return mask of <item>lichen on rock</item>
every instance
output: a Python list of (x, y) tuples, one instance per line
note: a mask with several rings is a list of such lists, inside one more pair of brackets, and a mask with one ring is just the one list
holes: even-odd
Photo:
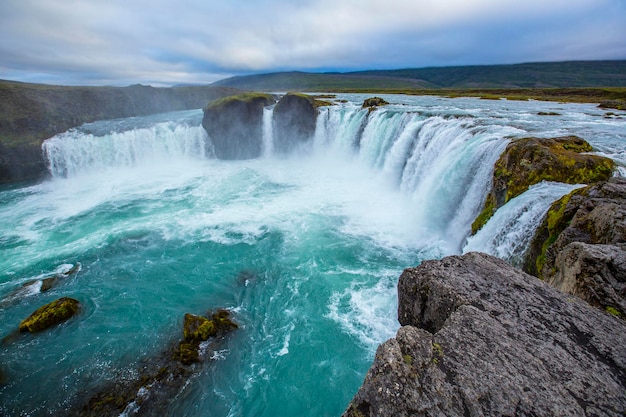
[(607, 180), (612, 176), (616, 166), (614, 161), (608, 158), (589, 154), (593, 149), (589, 143), (577, 136), (568, 136), (556, 138), (523, 138), (512, 141), (501, 155), (495, 164), (491, 190), (487, 196), (483, 209), (471, 226), (472, 233), (476, 233), (491, 217), (495, 211), (510, 200), (526, 191), (529, 187), (542, 181), (552, 181), (573, 184), (590, 184)]

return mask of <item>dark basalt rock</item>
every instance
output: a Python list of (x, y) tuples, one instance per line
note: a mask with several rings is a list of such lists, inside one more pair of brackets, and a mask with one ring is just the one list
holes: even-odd
[(591, 307), (582, 301), (561, 292), (496, 258), (481, 253), (470, 253), (461, 257), (455, 256), (436, 261), (426, 261), (417, 267), (405, 270), (398, 284), (400, 328), (395, 338), (380, 345), (363, 384), (343, 415), (352, 417), (379, 416), (458, 416), (477, 415), (490, 416), (569, 415), (622, 416), (626, 411), (626, 323)]
[(373, 108), (389, 104), (387, 101), (382, 98), (378, 97), (372, 97), (364, 100), (363, 105), (362, 103), (362, 108), (368, 108), (373, 109)]
[(303, 94), (288, 93), (279, 100), (274, 109), (273, 116), (274, 152), (281, 154), (289, 154), (301, 144), (309, 142), (313, 137), (315, 133), (317, 114), (314, 98)]
[(214, 101), (204, 108), (204, 114), (202, 125), (207, 132), (212, 142), (216, 158), (228, 160), (257, 158), (261, 156), (263, 148), (262, 136), (263, 122), (263, 108), (275, 103), (275, 99), (271, 94), (255, 93), (248, 93), (227, 97)]
[(537, 230), (524, 260), (524, 270), (550, 283), (559, 289), (580, 297), (592, 305), (626, 319), (626, 179), (612, 177), (609, 181), (575, 190), (554, 203)]
[(529, 187), (542, 181), (553, 181), (571, 184), (589, 184), (608, 180), (612, 175), (616, 164), (609, 158), (583, 153), (592, 151), (591, 145), (579, 137), (573, 136), (564, 137), (547, 139), (539, 138), (524, 138), (515, 140), (510, 143), (495, 164), (491, 190), (487, 196), (483, 209), (472, 225), (472, 233), (477, 232), (491, 217), (496, 210), (505, 204), (511, 199), (525, 192)]
[(66, 320), (77, 314), (80, 308), (80, 303), (76, 300), (68, 297), (64, 297), (59, 299), (41, 307), (34, 312), (27, 318), (20, 323), (19, 328), (19, 332), (28, 332), (33, 333), (41, 331)]
[(209, 353), (218, 350), (227, 334), (238, 327), (227, 310), (219, 310), (207, 317), (190, 314), (185, 314), (183, 326), (183, 339), (169, 347), (161, 354), (144, 362), (135, 379), (124, 379), (113, 383), (91, 394), (86, 395), (89, 399), (83, 404), (77, 406), (67, 413), (72, 416), (91, 416), (95, 417), (127, 415), (142, 416), (151, 416), (164, 415), (168, 405), (184, 388), (191, 377), (200, 370)]

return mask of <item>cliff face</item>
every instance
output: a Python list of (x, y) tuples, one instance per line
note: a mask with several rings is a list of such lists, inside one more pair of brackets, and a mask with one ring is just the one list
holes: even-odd
[(274, 95), (259, 93), (247, 93), (224, 98), (209, 104), (204, 110), (203, 126), (211, 139), (216, 156), (220, 159), (246, 159), (260, 157), (263, 151), (263, 109), (276, 103), (272, 114), (273, 132), (273, 151), (277, 154), (289, 154), (312, 139), (315, 133), (316, 123), (319, 106), (331, 104), (303, 94), (289, 93), (281, 97), (277, 103)]
[(48, 138), (84, 123), (99, 120), (138, 116), (171, 111), (201, 108), (208, 102), (225, 96), (234, 94), (239, 91), (231, 88), (205, 87), (190, 87), (156, 88), (139, 85), (127, 87), (76, 87), (54, 86), (0, 81), (0, 184), (41, 178), (45, 173), (45, 165), (41, 151), (41, 143)]
[(608, 181), (576, 190), (553, 204), (536, 233), (526, 257), (524, 269), (565, 292), (580, 297), (592, 305), (626, 319), (626, 178), (613, 178)]
[(262, 132), (263, 128), (263, 111), (264, 107), (274, 104), (276, 100), (272, 95), (260, 93), (247, 93), (224, 98), (211, 103), (204, 108), (204, 115), (202, 124), (211, 139), (214, 147), (215, 155), (220, 159), (249, 159), (261, 156), (263, 148)]
[(398, 285), (400, 328), (395, 338), (381, 345), (361, 387), (344, 413), (346, 417), (378, 416), (477, 415), (495, 416), (508, 415), (579, 415), (622, 416), (626, 411), (626, 323), (569, 296), (489, 255), (470, 253), (460, 257), (450, 257), (437, 261), (427, 261), (418, 267), (405, 270)]

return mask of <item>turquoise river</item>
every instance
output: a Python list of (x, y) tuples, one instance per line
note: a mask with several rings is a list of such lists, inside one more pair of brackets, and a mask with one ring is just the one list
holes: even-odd
[[(201, 126), (202, 110), (90, 123), (48, 139), (42, 147), (51, 173), (45, 182), (0, 187), (0, 337), (6, 338), (0, 348), (0, 416), (58, 416), (107, 383), (136, 378), (141, 364), (181, 338), (184, 313), (203, 314), (215, 308), (228, 308), (240, 326), (217, 350), (205, 352), (210, 358), (170, 401), (162, 416), (340, 416), (362, 382), (378, 345), (396, 334), (396, 282), (402, 270), (426, 260), (471, 250), (486, 251), (516, 263), (550, 203), (575, 187), (542, 182), (501, 209), (479, 234), (469, 239), (470, 225), (480, 209), (490, 184), (494, 162), (511, 139), (524, 136), (551, 137), (575, 134), (589, 141), (597, 152), (615, 159), (621, 165), (616, 175), (626, 174), (626, 113), (608, 114), (594, 105), (384, 95), (391, 105), (370, 112), (360, 109), (363, 95), (339, 95), (348, 101), (320, 109), (316, 132), (310, 143), (286, 157), (272, 154), (272, 108), (264, 109), (264, 156), (254, 160), (224, 161), (213, 158), (211, 140)], [(77, 298), (83, 305), (78, 316), (37, 335), (14, 335), (20, 322), (37, 308), (62, 296)], [(37, 283), (57, 274), (58, 285), (43, 293)], [(136, 405), (120, 413), (128, 417), (138, 411)]]

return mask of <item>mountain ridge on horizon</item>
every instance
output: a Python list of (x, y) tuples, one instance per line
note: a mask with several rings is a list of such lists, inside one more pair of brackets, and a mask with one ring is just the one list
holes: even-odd
[(212, 86), (225, 86), (257, 91), (308, 89), (312, 91), (332, 90), (379, 89), (401, 90), (405, 89), (484, 88), (562, 88), (599, 87), (626, 87), (626, 60), (599, 60), (588, 61), (533, 62), (529, 63), (408, 68), (381, 70), (366, 70), (343, 72), (322, 72), (286, 71), (234, 76), (214, 82)]

